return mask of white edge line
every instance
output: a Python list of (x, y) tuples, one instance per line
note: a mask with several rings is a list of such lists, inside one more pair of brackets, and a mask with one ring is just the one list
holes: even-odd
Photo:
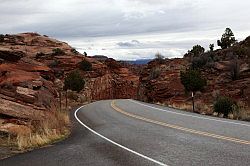
[(74, 115), (78, 122), (90, 131), (96, 135), (113, 144), (119, 147), (128, 151), (145, 159), (155, 163), (162, 166), (169, 166), (163, 163), (153, 159), (137, 152), (130, 149), (124, 146), (117, 143), (118, 142), (113, 141), (106, 137), (98, 133), (86, 125), (77, 117), (77, 113), (81, 108), (85, 107), (85, 105), (80, 107), (75, 111)]
[(140, 102), (132, 100), (133, 99), (129, 99), (129, 101), (130, 101), (137, 104), (150, 108), (151, 108), (164, 112), (166, 112), (179, 115), (187, 116), (197, 118), (208, 120), (221, 122), (233, 124), (238, 125), (250, 127), (250, 125), (241, 123), (233, 122), (226, 121), (222, 120), (215, 119), (203, 117), (192, 115), (190, 115), (182, 113), (175, 112), (159, 108), (155, 107), (140, 103)]

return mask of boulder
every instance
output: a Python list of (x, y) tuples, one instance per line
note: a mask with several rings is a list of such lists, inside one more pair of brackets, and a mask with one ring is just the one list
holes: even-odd
[(37, 92), (33, 90), (28, 88), (18, 87), (16, 89), (16, 94), (18, 99), (28, 103), (34, 103), (36, 100), (37, 96)]
[(44, 108), (40, 108), (30, 105), (25, 105), (17, 102), (4, 99), (1, 98), (0, 101), (0, 114), (7, 115), (11, 117), (21, 118), (28, 119), (32, 119), (37, 120), (42, 119), (45, 117), (46, 113), (45, 114), (46, 109)]

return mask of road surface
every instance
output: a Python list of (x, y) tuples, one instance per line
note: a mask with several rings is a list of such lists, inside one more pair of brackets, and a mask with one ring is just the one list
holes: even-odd
[(107, 100), (95, 102), (84, 106), (75, 111), (73, 116), (73, 128), (72, 135), (66, 140), (49, 147), (22, 154), (0, 161), (0, 166), (27, 166), (31, 165), (40, 166), (78, 166), (82, 165), (103, 166), (123, 165), (128, 166), (167, 165), (171, 166), (178, 165), (201, 165), (250, 166), (250, 123), (216, 118), (186, 112), (169, 108), (140, 102), (132, 100)]

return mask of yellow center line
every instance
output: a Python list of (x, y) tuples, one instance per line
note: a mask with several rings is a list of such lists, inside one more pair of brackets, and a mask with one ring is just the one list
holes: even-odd
[(140, 116), (130, 113), (126, 112), (119, 108), (115, 105), (115, 101), (112, 101), (111, 103), (111, 107), (116, 111), (129, 117), (130, 117), (141, 120), (147, 122), (155, 124), (162, 126), (179, 130), (187, 132), (204, 136), (215, 138), (222, 140), (225, 140), (237, 143), (250, 145), (250, 141), (238, 139), (236, 138), (219, 135), (207, 132), (200, 131), (183, 127), (175, 125), (167, 124), (169, 123), (162, 122), (155, 120), (150, 119)]

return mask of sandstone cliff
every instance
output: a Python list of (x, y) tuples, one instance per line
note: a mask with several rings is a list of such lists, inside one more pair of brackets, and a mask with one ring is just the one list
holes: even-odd
[[(18, 121), (23, 124), (27, 124), (31, 120), (40, 120), (52, 115), (59, 107), (59, 93), (62, 89), (64, 80), (68, 73), (74, 70), (79, 70), (81, 74), (84, 78), (86, 82), (86, 86), (79, 94), (84, 101), (119, 98), (135, 98), (137, 93), (137, 89), (139, 82), (139, 77), (127, 68), (124, 67), (119, 63), (112, 59), (108, 59), (102, 62), (98, 61), (93, 58), (85, 57), (66, 43), (44, 36), (34, 33), (21, 33), (23, 34), (11, 35), (3, 35), (0, 44), (0, 119), (5, 119), (5, 124), (11, 121), (13, 123)], [(84, 59), (90, 62), (93, 66), (91, 71), (81, 71), (79, 68), (79, 63)], [(1, 127), (7, 130), (2, 123)]]

